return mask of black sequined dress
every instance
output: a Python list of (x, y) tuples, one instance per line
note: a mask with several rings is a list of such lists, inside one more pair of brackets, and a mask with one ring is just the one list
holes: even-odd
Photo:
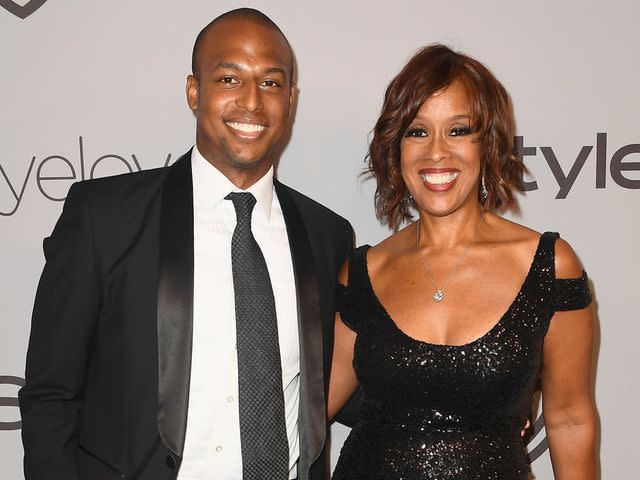
[(333, 476), (334, 480), (360, 479), (499, 480), (527, 480), (528, 468), (520, 432), (530, 414), (533, 396), (541, 369), (543, 340), (555, 311), (585, 308), (591, 300), (586, 274), (577, 279), (555, 279), (554, 246), (559, 234), (547, 232), (541, 236), (530, 270), (516, 298), (496, 325), (482, 337), (461, 346), (431, 344), (413, 339), (399, 329), (374, 294), (368, 274), (366, 260), (367, 245), (354, 250), (350, 258), (348, 286), (338, 285), (339, 309), (343, 322), (357, 333), (354, 357), (354, 368), (363, 391), (362, 418), (345, 441)]

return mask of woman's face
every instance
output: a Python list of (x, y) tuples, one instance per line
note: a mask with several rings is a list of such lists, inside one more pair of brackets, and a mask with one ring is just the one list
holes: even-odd
[(478, 203), (478, 190), (480, 170), (480, 144), (477, 140), (478, 135), (473, 129), (467, 93), (460, 81), (455, 81), (446, 88), (436, 93), (425, 101), (406, 131), (401, 141), (401, 172), (407, 188), (413, 196), (417, 206), (421, 211), (434, 216), (445, 216), (468, 204)]

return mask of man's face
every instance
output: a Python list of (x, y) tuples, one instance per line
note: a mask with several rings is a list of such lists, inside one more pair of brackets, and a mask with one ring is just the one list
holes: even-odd
[(229, 19), (221, 22), (213, 27), (204, 38), (199, 52), (197, 78), (190, 75), (187, 80), (187, 101), (197, 118), (196, 141), (198, 149), (206, 159), (239, 187), (246, 188), (262, 177), (276, 160), (281, 142), (287, 129), (294, 92), (291, 76), (291, 53), (281, 34), (275, 30), (248, 20), (240, 19)]

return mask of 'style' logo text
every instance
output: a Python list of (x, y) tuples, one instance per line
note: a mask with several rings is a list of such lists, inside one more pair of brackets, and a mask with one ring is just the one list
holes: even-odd
[[(527, 164), (527, 157), (537, 155), (538, 149), (544, 158), (556, 181), (558, 188), (555, 199), (566, 199), (577, 178), (581, 173), (588, 159), (595, 157), (593, 164), (595, 172), (595, 189), (603, 189), (607, 187), (607, 166), (611, 178), (616, 184), (625, 189), (640, 189), (640, 179), (636, 173), (636, 179), (630, 172), (640, 172), (640, 144), (629, 144), (618, 148), (608, 157), (607, 133), (598, 133), (596, 136), (595, 155), (592, 155), (593, 145), (582, 146), (576, 157), (572, 162), (568, 171), (563, 170), (562, 163), (567, 164), (567, 162), (560, 162), (551, 146), (525, 146), (523, 135), (515, 137), (515, 143), (518, 156)], [(537, 181), (523, 181), (526, 192), (539, 189)], [(636, 153), (635, 160), (630, 156)]]

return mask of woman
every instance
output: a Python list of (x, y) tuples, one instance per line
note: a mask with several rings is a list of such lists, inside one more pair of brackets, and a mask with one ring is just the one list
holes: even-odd
[(416, 211), (418, 219), (374, 247), (363, 246), (353, 252), (339, 279), (338, 296), (341, 303), (336, 319), (335, 342), (329, 398), (329, 416), (333, 416), (360, 384), (363, 392), (362, 419), (345, 441), (333, 479), (526, 479), (528, 472), (520, 430), (531, 414), (533, 392), (541, 384), (547, 436), (556, 480), (595, 479), (595, 408), (591, 390), (593, 318), (587, 278), (570, 246), (553, 233), (540, 234), (492, 213), (515, 204), (514, 191), (520, 188), (524, 166), (514, 153), (512, 116), (505, 89), (480, 62), (441, 45), (432, 45), (419, 51), (389, 85), (370, 147), (369, 170), (377, 180), (376, 209), (379, 219), (395, 230)]

